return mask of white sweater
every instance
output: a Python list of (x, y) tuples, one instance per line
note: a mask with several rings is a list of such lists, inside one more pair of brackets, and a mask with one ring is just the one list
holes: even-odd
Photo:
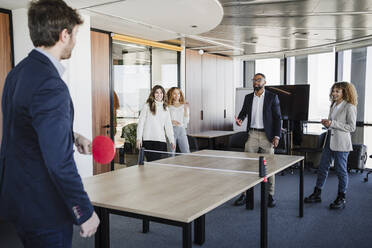
[(187, 127), (189, 120), (189, 111), (185, 111), (187, 112), (185, 114), (184, 104), (180, 105), (181, 106), (176, 107), (172, 105), (169, 106), (169, 110), (171, 118), (171, 120), (175, 120), (179, 122), (179, 124), (180, 122), (182, 127), (187, 128)]
[(166, 142), (166, 135), (169, 142), (174, 144), (174, 136), (173, 129), (170, 116), (168, 109), (164, 110), (163, 106), (163, 102), (156, 102), (156, 113), (154, 116), (150, 110), (148, 103), (145, 104), (140, 114), (139, 120), (137, 128), (137, 140)]

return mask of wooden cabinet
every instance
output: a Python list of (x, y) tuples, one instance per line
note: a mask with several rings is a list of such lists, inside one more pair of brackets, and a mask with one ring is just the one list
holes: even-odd
[(197, 51), (190, 50), (186, 50), (186, 98), (190, 105), (190, 123), (188, 127), (188, 133), (192, 133), (209, 130), (232, 130), (233, 114), (234, 88), (233, 79), (233, 62), (231, 58), (215, 55), (205, 54), (199, 55)]

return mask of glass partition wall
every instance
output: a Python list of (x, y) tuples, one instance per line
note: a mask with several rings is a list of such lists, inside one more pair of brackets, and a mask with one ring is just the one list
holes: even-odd
[[(124, 143), (128, 143), (126, 147), (127, 152), (134, 149), (136, 131), (134, 131), (141, 111), (150, 93), (152, 87), (157, 84), (162, 85), (166, 91), (171, 87), (178, 86), (179, 71), (178, 52), (170, 50), (114, 40), (112, 46), (113, 106), (114, 139), (116, 148), (120, 148), (124, 147)], [(125, 131), (123, 134), (123, 129), (126, 125)]]

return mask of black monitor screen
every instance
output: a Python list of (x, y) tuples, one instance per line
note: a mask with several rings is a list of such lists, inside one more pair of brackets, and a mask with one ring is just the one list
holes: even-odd
[(306, 121), (308, 120), (309, 96), (310, 85), (306, 84), (301, 85), (285, 85), (271, 86), (267, 86), (264, 88), (272, 92), (277, 94), (279, 98), (280, 104), (281, 109), (282, 119)]

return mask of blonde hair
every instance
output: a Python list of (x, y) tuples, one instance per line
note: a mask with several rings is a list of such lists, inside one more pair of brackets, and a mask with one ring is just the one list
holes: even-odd
[(184, 102), (184, 97), (182, 91), (177, 87), (173, 87), (169, 89), (167, 93), (168, 101), (169, 105), (173, 105), (174, 103), (173, 93), (176, 89), (177, 90), (180, 92), (180, 97), (179, 102), (182, 104), (184, 104), (185, 100)]
[(357, 107), (358, 101), (357, 97), (358, 98), (356, 90), (353, 84), (348, 82), (337, 82), (333, 84), (333, 85), (330, 92), (330, 99), (333, 106), (334, 101), (332, 98), (332, 92), (334, 88), (342, 89), (343, 99), (344, 100), (349, 103)]

